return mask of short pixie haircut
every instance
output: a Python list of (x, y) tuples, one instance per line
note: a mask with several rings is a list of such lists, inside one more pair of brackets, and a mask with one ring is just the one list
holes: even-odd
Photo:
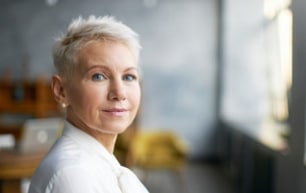
[(139, 59), (139, 53), (141, 49), (137, 33), (132, 30), (132, 29), (121, 22), (110, 16), (99, 17), (93, 16), (89, 16), (88, 19), (83, 19), (81, 16), (71, 22), (67, 29), (67, 33), (56, 39), (53, 48), (53, 62), (57, 72), (59, 75), (67, 78), (71, 77), (75, 69), (78, 62), (78, 54), (82, 47), (83, 47), (94, 41), (103, 40), (122, 43), (126, 44), (135, 56), (137, 63)]

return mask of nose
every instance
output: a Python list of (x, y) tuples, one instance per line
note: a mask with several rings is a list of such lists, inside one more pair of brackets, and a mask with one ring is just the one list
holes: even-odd
[(121, 80), (112, 80), (111, 82), (110, 80), (108, 95), (108, 99), (114, 101), (121, 101), (126, 99), (126, 89), (124, 85), (124, 82)]

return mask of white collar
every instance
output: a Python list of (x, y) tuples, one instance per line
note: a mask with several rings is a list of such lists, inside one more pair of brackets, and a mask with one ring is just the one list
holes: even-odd
[(109, 153), (106, 148), (93, 137), (87, 133), (76, 127), (67, 121), (65, 121), (64, 133), (62, 134), (65, 136), (69, 136), (69, 137), (74, 139), (75, 142), (79, 144), (81, 148), (82, 148), (87, 152), (88, 152), (92, 153), (92, 155), (97, 155), (99, 156), (107, 162), (111, 167), (114, 172), (118, 173), (120, 169), (121, 165), (120, 164), (113, 154)]
[(93, 155), (98, 155), (107, 162), (117, 177), (120, 189), (122, 190), (122, 193), (148, 193), (147, 189), (143, 186), (134, 173), (127, 168), (121, 166), (120, 164), (113, 154), (109, 153), (104, 146), (100, 143), (93, 137), (81, 130), (77, 128), (67, 121), (65, 121), (64, 133), (63, 134), (64, 136), (68, 136), (74, 139), (76, 143), (80, 144), (80, 147), (85, 149), (85, 151), (93, 153)]

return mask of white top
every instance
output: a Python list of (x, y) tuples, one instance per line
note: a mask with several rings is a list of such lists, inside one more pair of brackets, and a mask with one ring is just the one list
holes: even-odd
[(147, 189), (142, 184), (133, 172), (126, 168), (121, 166), (115, 157), (106, 150), (104, 146), (97, 141), (92, 137), (79, 129), (66, 122), (63, 135), (59, 139), (37, 169), (31, 180), (29, 191), (29, 193), (148, 193)]

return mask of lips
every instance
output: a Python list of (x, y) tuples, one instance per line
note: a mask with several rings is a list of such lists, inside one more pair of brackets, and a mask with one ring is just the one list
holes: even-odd
[(126, 109), (118, 108), (114, 108), (105, 110), (103, 111), (107, 112), (123, 112), (128, 111)]
[(128, 111), (127, 109), (121, 108), (110, 108), (112, 109), (107, 109), (103, 111), (105, 112), (112, 116), (121, 116), (125, 115)]

